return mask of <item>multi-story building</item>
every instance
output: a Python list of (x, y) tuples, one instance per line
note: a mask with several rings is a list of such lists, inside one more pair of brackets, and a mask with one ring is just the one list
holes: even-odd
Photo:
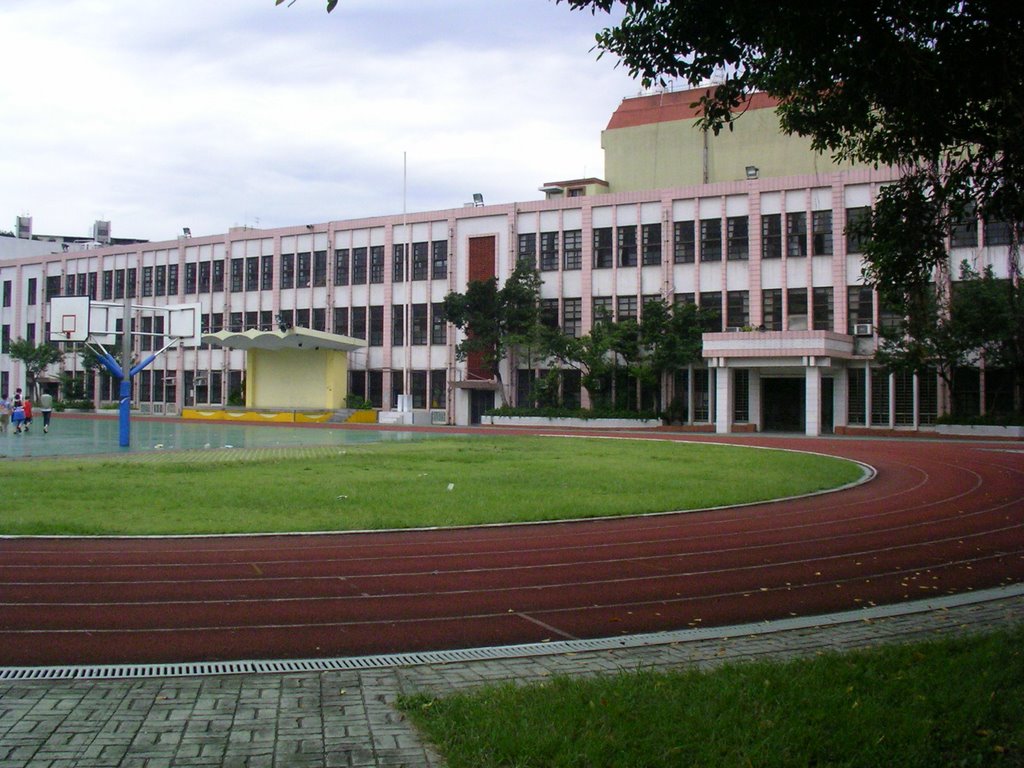
[[(9, 258), (0, 262), (4, 353), (10, 338), (47, 339), (49, 297), (71, 293), (114, 302), (128, 294), (153, 305), (201, 302), (207, 331), (275, 328), (278, 322), (365, 339), (369, 346), (350, 355), (349, 391), (386, 410), (407, 393), (420, 420), (440, 411), (449, 423), (469, 424), (498, 401), (497, 381), (454, 354), (458, 333), (441, 319), (440, 305), (448, 291), (463, 291), (471, 279), (507, 278), (519, 260), (533, 261), (543, 278), (542, 301), (567, 334), (587, 334), (599, 316), (636, 317), (651, 297), (717, 309), (721, 324), (704, 335), (703, 361), (667, 380), (653, 395), (663, 406), (673, 399), (684, 422), (718, 429), (785, 429), (817, 434), (847, 427), (917, 428), (931, 423), (948, 405), (935, 375), (896, 375), (872, 366), (878, 328), (893, 319), (862, 279), (861, 242), (845, 232), (848, 222), (867, 214), (880, 187), (896, 178), (895, 170), (834, 164), (802, 139), (781, 134), (771, 99), (756, 95), (734, 129), (716, 136), (696, 130), (695, 92), (667, 92), (623, 100), (602, 136), (607, 178), (546, 183), (544, 200), (335, 221), (268, 230), (235, 227), (224, 234)], [(169, 352), (138, 377), (133, 395), (143, 409), (176, 414), (185, 406), (224, 403), (243, 385), (244, 351), (204, 347)], [(968, 221), (950, 236), (950, 259), (1006, 272), (1009, 230)], [(522, 401), (544, 364), (512, 370), (506, 361), (501, 381), (511, 402)], [(19, 362), (0, 354), (4, 389), (24, 380)], [(566, 373), (561, 384), (564, 399), (588, 404), (578, 378)], [(963, 388), (985, 410), (984, 377), (975, 372), (975, 384)], [(98, 398), (117, 399), (112, 384), (97, 376)], [(69, 354), (64, 367), (74, 372), (78, 358)]]

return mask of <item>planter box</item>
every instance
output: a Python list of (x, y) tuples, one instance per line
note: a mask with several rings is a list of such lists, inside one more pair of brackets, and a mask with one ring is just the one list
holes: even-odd
[(571, 418), (558, 418), (515, 416), (481, 416), (481, 423), (485, 425), (498, 426), (543, 427), (556, 428), (623, 429), (649, 429), (662, 426), (662, 421), (655, 419), (619, 419), (597, 418), (593, 419)]
[(935, 426), (935, 432), (943, 435), (1010, 438), (1015, 439), (1024, 439), (1024, 427), (1020, 426), (974, 425), (962, 425), (940, 424)]

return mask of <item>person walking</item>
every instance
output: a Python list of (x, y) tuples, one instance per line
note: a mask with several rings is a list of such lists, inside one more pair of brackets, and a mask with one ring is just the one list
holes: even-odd
[(25, 397), (23, 404), (24, 420), (23, 429), (25, 432), (29, 432), (29, 427), (32, 421), (33, 414), (32, 413), (32, 406), (28, 397)]
[(11, 422), (14, 427), (14, 433), (19, 435), (22, 431), (22, 427), (25, 418), (25, 414), (23, 402), (20, 398), (16, 396), (13, 402), (13, 406), (11, 416)]
[(50, 423), (53, 407), (53, 396), (47, 393), (43, 393), (40, 398), (40, 412), (42, 413), (43, 423), (43, 432), (47, 434)]
[(7, 394), (3, 393), (0, 397), (0, 433), (6, 433), (8, 429), (12, 407), (12, 404)]

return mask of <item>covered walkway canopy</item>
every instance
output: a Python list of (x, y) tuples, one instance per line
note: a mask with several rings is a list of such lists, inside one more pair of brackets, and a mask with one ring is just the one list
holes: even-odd
[(367, 347), (366, 340), (298, 327), (293, 327), (283, 331), (222, 331), (202, 335), (202, 341), (212, 345), (246, 351), (246, 408), (305, 408), (337, 410), (344, 407), (347, 393), (348, 352)]

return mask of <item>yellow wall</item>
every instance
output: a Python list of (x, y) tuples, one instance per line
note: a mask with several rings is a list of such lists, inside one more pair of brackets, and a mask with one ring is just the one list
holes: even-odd
[[(703, 184), (704, 134), (696, 125), (696, 119), (689, 119), (604, 130), (602, 137), (605, 159), (605, 176), (610, 184), (610, 193)], [(723, 130), (719, 135), (707, 134), (708, 154), (708, 183), (746, 179), (746, 165), (758, 166), (761, 178), (834, 171), (849, 164), (837, 166), (828, 155), (812, 152), (809, 139), (781, 134), (776, 113), (768, 108), (747, 112), (735, 122), (733, 131)]]
[(269, 350), (251, 349), (247, 351), (246, 408), (274, 408), (339, 409), (344, 407), (347, 390), (347, 353), (333, 350)]

